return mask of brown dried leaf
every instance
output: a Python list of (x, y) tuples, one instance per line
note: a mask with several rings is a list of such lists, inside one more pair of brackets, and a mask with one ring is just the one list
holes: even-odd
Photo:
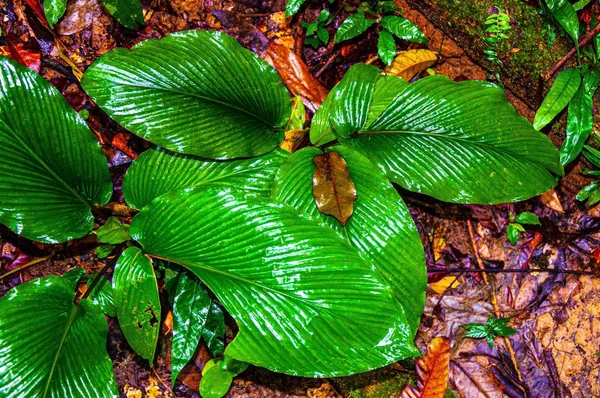
[(400, 54), (395, 58), (391, 65), (385, 68), (386, 73), (398, 76), (408, 80), (412, 79), (415, 75), (433, 65), (437, 60), (437, 55), (432, 51), (425, 49), (413, 49)]
[(354, 206), (354, 202), (357, 198), (357, 194), (356, 189), (350, 177), (346, 161), (336, 152), (329, 152), (325, 154), (318, 155), (313, 158), (313, 162), (316, 166), (313, 178), (313, 194), (317, 206), (320, 212), (334, 217), (344, 226), (352, 214)]
[(417, 360), (416, 367), (418, 379), (417, 386), (413, 386), (407, 385), (402, 392), (402, 398), (443, 398), (447, 388), (450, 358), (450, 342), (448, 338), (444, 337), (437, 337), (430, 342), (427, 347), (427, 354), (423, 357)]
[(307, 107), (314, 113), (325, 99), (327, 95), (328, 91), (310, 72), (307, 66), (300, 57), (287, 47), (276, 43), (271, 43), (267, 50), (267, 55), (271, 58), (272, 64), (279, 73), (289, 90), (295, 95), (299, 95)]
[(551, 209), (560, 213), (565, 213), (562, 205), (554, 188), (540, 195), (541, 202), (547, 207)]

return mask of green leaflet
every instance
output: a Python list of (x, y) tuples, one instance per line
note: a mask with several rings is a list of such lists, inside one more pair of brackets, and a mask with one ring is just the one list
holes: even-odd
[(591, 69), (583, 73), (583, 81), (579, 88), (573, 97), (569, 104), (568, 110), (566, 132), (566, 137), (560, 149), (560, 155), (561, 163), (565, 166), (571, 162), (578, 156), (582, 149), (592, 130), (593, 124), (593, 96), (600, 83), (600, 71)]
[(367, 120), (369, 106), (372, 100), (375, 83), (379, 76), (380, 70), (373, 66), (360, 63), (351, 67), (340, 82), (335, 87), (335, 91), (332, 91), (332, 102), (330, 110), (330, 121), (335, 130), (335, 134), (339, 137), (347, 137), (351, 134), (363, 128)]
[(102, 0), (103, 4), (112, 16), (122, 25), (130, 29), (135, 29), (144, 23), (143, 9), (139, 0)]
[(581, 81), (581, 75), (578, 69), (567, 69), (559, 73), (559, 74), (535, 115), (533, 125), (536, 130), (540, 130), (554, 119), (567, 105), (579, 88)]
[(130, 247), (121, 254), (114, 271), (113, 278), (113, 298), (120, 326), (126, 339), (133, 349), (143, 358), (148, 360), (152, 366), (155, 351), (160, 327), (161, 315), (161, 309), (156, 278), (151, 261), (141, 250), (135, 247)]
[(554, 16), (559, 23), (567, 33), (571, 37), (574, 42), (576, 46), (578, 46), (579, 32), (579, 20), (575, 8), (567, 1), (561, 2), (561, 6), (557, 8), (555, 6), (554, 9), (550, 7)]
[(39, 75), (11, 60), (0, 56), (0, 168), (0, 222), (24, 237), (46, 243), (58, 243), (86, 235), (93, 228), (93, 218), (90, 209), (93, 204), (105, 204), (112, 194), (112, 183), (104, 155), (89, 128), (56, 89)]
[[(558, 160), (558, 152), (549, 139), (537, 131), (507, 103), (503, 91), (494, 85), (476, 81), (454, 82), (443, 76), (430, 76), (410, 85), (395, 97), (384, 111), (357, 136), (345, 140), (346, 144), (354, 148), (380, 167), (391, 180), (410, 190), (426, 194), (445, 201), (460, 203), (494, 204), (527, 199), (543, 192), (555, 185), (555, 180), (551, 172), (562, 175), (563, 170)], [(484, 109), (494, 109), (494, 117), (490, 118)]]
[(88, 300), (82, 300), (78, 305), (74, 304), (75, 293), (68, 280), (53, 275), (20, 285), (9, 291), (0, 301), (0, 397), (50, 397), (54, 398), (71, 397), (94, 398), (119, 397), (112, 367), (112, 363), (106, 351), (106, 341), (108, 330), (105, 318), (101, 311)]
[(204, 366), (202, 373), (202, 378), (200, 384), (200, 393), (203, 398), (220, 398), (226, 394), (230, 387), (234, 377), (247, 369), (248, 365), (247, 363), (237, 361), (226, 356), (224, 359), (218, 358), (212, 359)]
[(385, 65), (391, 65), (393, 61), (396, 54), (396, 44), (394, 38), (390, 32), (384, 30), (380, 32), (378, 39), (378, 54), (380, 58)]
[(322, 146), (336, 139), (330, 119), (330, 115), (331, 111), (333, 98), (337, 85), (330, 91), (330, 92), (324, 101), (318, 109), (311, 122), (309, 134), (310, 142), (316, 146)]
[(216, 159), (228, 159), (262, 155), (275, 149), (283, 139), (283, 128), (291, 113), (290, 99), (278, 73), (255, 54), (245, 49), (233, 38), (223, 33), (211, 31), (182, 31), (167, 36), (159, 40), (151, 39), (134, 46), (131, 51), (119, 48), (105, 54), (87, 70), (82, 81), (83, 88), (105, 112), (133, 133), (171, 151)]
[(397, 16), (384, 16), (380, 21), (380, 25), (398, 38), (418, 43), (426, 43), (429, 41), (426, 37), (414, 23), (405, 18)]
[[(114, 317), (116, 316), (116, 311), (113, 298), (113, 289), (111, 283), (107, 278), (101, 277), (101, 278), (94, 288), (90, 295), (90, 300), (100, 308), (107, 316)], [(87, 288), (89, 288), (92, 282), (97, 275), (98, 274), (94, 274), (89, 277), (87, 284)]]
[(193, 356), (200, 340), (209, 314), (211, 309), (212, 300), (204, 290), (202, 286), (197, 279), (182, 272), (179, 277), (175, 290), (175, 294), (172, 300), (173, 320), (172, 362), (172, 383), (174, 384), (179, 373), (187, 363)]
[(286, 12), (286, 17), (288, 17), (292, 16), (297, 13), (302, 5), (304, 4), (305, 0), (288, 0), (286, 4), (285, 10)]
[(223, 312), (216, 300), (212, 300), (208, 313), (208, 315), (202, 332), (202, 336), (213, 356), (219, 356), (223, 354), (224, 349), (225, 321)]
[(294, 209), (265, 199), (250, 198), (229, 189), (216, 190), (201, 187), (163, 195), (144, 208), (134, 219), (131, 227), (132, 237), (142, 245), (147, 252), (183, 265), (196, 274), (218, 297), (239, 324), (239, 333), (224, 354), (235, 359), (287, 374), (317, 377), (346, 375), (383, 366), (404, 357), (418, 354), (412, 343), (412, 334), (400, 306), (391, 296), (387, 287), (360, 257), (355, 249), (339, 238), (335, 232), (297, 214)]
[(43, 3), (45, 15), (49, 26), (52, 28), (59, 20), (64, 14), (66, 10), (67, 2), (66, 0), (44, 0)]
[(250, 196), (269, 196), (273, 179), (275, 174), (289, 153), (285, 151), (278, 149), (260, 157), (228, 161), (210, 161), (191, 156), (174, 154), (167, 151), (150, 149), (141, 154), (133, 163), (127, 172), (123, 182), (123, 194), (126, 201), (132, 208), (141, 209), (155, 198), (171, 191), (187, 188), (209, 183), (213, 186), (226, 187), (234, 186), (239, 189), (246, 191)]
[(339, 145), (328, 149), (337, 152), (346, 160), (351, 178), (356, 187), (358, 198), (355, 203), (354, 212), (344, 228), (332, 217), (320, 213), (316, 207), (312, 191), (312, 177), (315, 167), (311, 159), (322, 152), (316, 148), (306, 148), (296, 152), (289, 158), (278, 173), (273, 190), (273, 198), (307, 214), (313, 219), (335, 231), (342, 238), (358, 249), (360, 256), (368, 263), (372, 264), (390, 286), (395, 297), (402, 305), (413, 334), (416, 333), (425, 302), (425, 292), (427, 280), (423, 249), (417, 230), (406, 206), (394, 188), (378, 168), (357, 152), (345, 146)]
[(129, 225), (125, 225), (121, 223), (117, 217), (112, 216), (108, 218), (105, 224), (98, 228), (95, 232), (97, 236), (99, 242), (113, 245), (125, 242), (125, 241), (129, 240)]
[(367, 19), (364, 12), (358, 12), (351, 15), (346, 19), (342, 23), (339, 27), (336, 33), (334, 40), (334, 44), (351, 39), (363, 33), (378, 20), (374, 19)]

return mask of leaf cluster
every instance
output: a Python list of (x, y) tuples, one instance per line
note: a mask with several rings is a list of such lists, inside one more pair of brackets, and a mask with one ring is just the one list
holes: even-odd
[(466, 334), (463, 336), (475, 339), (485, 339), (487, 342), (490, 348), (493, 348), (495, 338), (499, 336), (502, 337), (507, 337), (518, 333), (518, 331), (508, 325), (511, 319), (509, 318), (497, 318), (494, 316), (490, 316), (487, 320), (486, 324), (476, 323), (470, 323), (460, 326), (467, 330)]
[(510, 23), (510, 17), (504, 12), (499, 11), (488, 16), (484, 24), (487, 26), (483, 39), (487, 44), (487, 46), (484, 50), (486, 60), (491, 63), (491, 70), (496, 80), (499, 81), (499, 69), (503, 64), (498, 55), (502, 42), (509, 38), (507, 33), (512, 30)]
[(510, 218), (510, 222), (507, 227), (506, 231), (507, 237), (510, 243), (514, 245), (516, 244), (519, 238), (519, 234), (525, 232), (523, 225), (541, 225), (538, 217), (533, 213), (525, 211), (527, 212), (522, 212), (515, 217), (511, 214)]

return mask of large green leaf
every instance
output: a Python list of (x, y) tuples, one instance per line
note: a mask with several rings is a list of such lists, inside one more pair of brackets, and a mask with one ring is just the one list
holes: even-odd
[(330, 119), (332, 104), (332, 99), (335, 95), (336, 85), (330, 92), (325, 100), (318, 109), (311, 122), (310, 125), (309, 137), (312, 144), (316, 146), (321, 146), (335, 140), (336, 139)]
[(11, 60), (0, 56), (0, 148), (0, 222), (16, 232), (30, 239), (48, 243), (58, 243), (86, 235), (93, 227), (93, 218), (90, 209), (93, 204), (106, 204), (112, 192), (112, 183), (105, 158), (97, 142), (87, 126), (57, 90), (40, 76)]
[(578, 46), (579, 34), (579, 20), (575, 8), (566, 0), (562, 5), (554, 11), (552, 11), (554, 16), (559, 23), (567, 33), (571, 37), (574, 42), (576, 46)]
[(173, 323), (172, 360), (172, 379), (173, 385), (181, 370), (193, 356), (201, 338), (204, 327), (211, 309), (212, 301), (209, 295), (205, 292), (203, 287), (195, 277), (189, 276), (185, 273), (181, 273), (175, 288), (175, 294), (173, 298)]
[(290, 153), (279, 149), (265, 155), (256, 158), (227, 161), (209, 161), (192, 156), (175, 154), (162, 150), (156, 150), (150, 149), (139, 156), (130, 167), (123, 181), (123, 194), (126, 201), (133, 208), (140, 209), (162, 194), (172, 191), (209, 183), (214, 186), (232, 186), (247, 191), (249, 195), (269, 196), (274, 176), (280, 166)]
[(130, 345), (142, 358), (147, 359), (152, 364), (160, 328), (161, 312), (157, 283), (152, 264), (149, 258), (137, 247), (130, 247), (123, 252), (117, 262), (113, 276), (113, 300), (120, 326), (126, 339)]
[(78, 305), (74, 304), (75, 293), (68, 280), (57, 276), (50, 276), (17, 286), (0, 299), (0, 397), (51, 397), (55, 398), (72, 397), (119, 397), (111, 362), (106, 350), (106, 341), (108, 330), (105, 317), (97, 306), (86, 299), (81, 301)]
[(312, 178), (315, 168), (311, 158), (322, 153), (318, 148), (306, 148), (293, 154), (283, 166), (277, 176), (272, 197), (293, 207), (332, 229), (342, 238), (358, 249), (362, 258), (373, 265), (392, 289), (394, 296), (402, 304), (412, 331), (416, 333), (425, 302), (425, 292), (427, 280), (423, 249), (417, 230), (406, 206), (384, 174), (366, 158), (348, 147), (339, 145), (328, 149), (337, 152), (346, 160), (351, 178), (356, 188), (358, 197), (356, 201), (353, 214), (344, 227), (336, 220), (319, 212), (316, 206), (312, 191)]
[(387, 66), (391, 65), (395, 57), (396, 53), (396, 43), (394, 38), (391, 33), (385, 30), (380, 32), (378, 39), (378, 54), (382, 62)]
[(290, 99), (278, 73), (256, 55), (240, 46), (235, 39), (223, 33), (211, 31), (182, 31), (167, 36), (159, 40), (153, 39), (142, 42), (129, 50), (118, 48), (104, 55), (87, 70), (82, 81), (82, 86), (98, 105), (119, 123), (137, 135), (172, 151), (216, 159), (258, 156), (273, 150), (283, 139), (283, 127), (291, 112)]
[(555, 179), (551, 173), (563, 174), (557, 150), (548, 138), (535, 130), (527, 120), (517, 114), (513, 106), (507, 103), (503, 91), (495, 85), (476, 81), (454, 82), (443, 76), (432, 76), (418, 81), (397, 94), (386, 109), (369, 125), (356, 136), (345, 141), (380, 167), (391, 180), (410, 190), (426, 194), (441, 200), (459, 203), (493, 204), (527, 199), (543, 192), (555, 185)]
[(360, 63), (351, 67), (332, 92), (332, 104), (330, 112), (330, 121), (335, 130), (335, 134), (340, 137), (347, 137), (352, 133), (357, 131), (363, 128), (367, 120), (369, 106), (372, 100), (375, 83), (379, 76), (380, 70), (373, 66)]
[(559, 73), (559, 74), (535, 115), (533, 126), (538, 131), (552, 121), (567, 105), (579, 88), (581, 81), (581, 75), (578, 69), (567, 69)]
[(593, 97), (600, 83), (600, 71), (591, 69), (583, 73), (583, 81), (579, 88), (570, 102), (568, 108), (566, 135), (564, 142), (560, 149), (560, 157), (561, 163), (565, 166), (574, 160), (580, 153), (593, 128)]
[(135, 29), (140, 25), (144, 24), (144, 19), (142, 6), (139, 0), (102, 0), (103, 4), (112, 16), (120, 23), (124, 26), (130, 29)]
[(346, 19), (342, 23), (339, 27), (336, 33), (334, 40), (335, 44), (351, 39), (363, 33), (372, 25), (378, 20), (374, 19), (367, 19), (364, 12), (358, 12), (351, 15)]
[(283, 373), (306, 376), (340, 376), (380, 367), (410, 355), (418, 354), (412, 343), (412, 335), (401, 306), (392, 297), (388, 287), (350, 245), (328, 228), (297, 214), (296, 209), (261, 198), (246, 198), (244, 194), (227, 189), (217, 190), (201, 187), (163, 195), (144, 208), (132, 221), (131, 234), (149, 253), (184, 265), (198, 276), (217, 296), (239, 325), (239, 333), (224, 353), (235, 359)]
[(64, 14), (66, 10), (67, 2), (66, 0), (44, 0), (43, 3), (45, 15), (48, 25), (52, 28), (59, 20)]
[(400, 77), (392, 75), (381, 75), (376, 82), (369, 110), (367, 121), (365, 125), (371, 125), (381, 114), (403, 90), (407, 87), (408, 83), (406, 80)]

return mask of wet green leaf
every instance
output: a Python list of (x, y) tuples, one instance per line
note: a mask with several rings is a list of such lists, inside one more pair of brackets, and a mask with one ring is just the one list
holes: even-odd
[(591, 194), (599, 189), (599, 184), (596, 182), (592, 182), (586, 186), (577, 193), (576, 198), (579, 201), (583, 201), (589, 198)]
[(579, 34), (579, 20), (575, 8), (567, 1), (561, 2), (561, 6), (553, 11), (552, 12), (554, 16), (559, 23), (571, 38), (577, 47), (578, 46)]
[(0, 299), (0, 397), (56, 397), (111, 398), (119, 396), (113, 372), (112, 362), (106, 351), (106, 341), (108, 329), (104, 315), (90, 300), (81, 300), (77, 306), (74, 302), (75, 291), (67, 279), (56, 276), (50, 276), (17, 286)]
[(305, 148), (295, 153), (286, 161), (277, 175), (273, 191), (273, 198), (294, 207), (298, 211), (306, 214), (323, 225), (334, 230), (340, 238), (348, 241), (359, 250), (359, 254), (365, 261), (374, 266), (391, 288), (395, 298), (402, 304), (413, 333), (415, 333), (425, 304), (426, 275), (423, 248), (415, 225), (406, 206), (394, 188), (378, 168), (357, 152), (345, 146), (339, 145), (328, 149), (340, 153), (347, 162), (350, 175), (356, 188), (358, 197), (355, 203), (354, 213), (344, 228), (336, 220), (319, 212), (315, 205), (312, 190), (312, 178), (315, 168), (312, 158), (322, 152), (317, 148)]
[(216, 364), (204, 372), (200, 383), (200, 393), (203, 398), (221, 398), (228, 392), (234, 377), (232, 373), (222, 369), (220, 365)]
[(334, 44), (351, 39), (358, 36), (367, 30), (371, 26), (376, 22), (376, 19), (367, 19), (364, 12), (358, 12), (351, 15), (342, 22), (339, 27), (336, 33), (334, 40)]
[(288, 0), (285, 7), (286, 17), (289, 17), (297, 13), (306, 0)]
[(579, 88), (581, 81), (581, 75), (578, 69), (567, 69), (559, 73), (559, 74), (535, 115), (533, 125), (536, 130), (540, 130), (554, 119), (567, 105), (571, 100)]
[(583, 81), (579, 88), (569, 103), (566, 130), (566, 137), (560, 149), (561, 163), (565, 166), (572, 162), (580, 153), (592, 130), (593, 124), (593, 96), (600, 82), (600, 71), (591, 69), (583, 73)]
[(138, 44), (130, 50), (119, 48), (106, 53), (87, 70), (82, 81), (85, 90), (103, 110), (123, 126), (139, 136), (172, 151), (215, 159), (227, 159), (262, 155), (275, 149), (283, 139), (283, 128), (291, 113), (289, 94), (276, 71), (252, 52), (242, 47), (234, 38), (220, 32), (195, 30), (177, 32), (160, 39), (151, 39)]
[(66, 0), (44, 0), (43, 3), (46, 19), (50, 28), (53, 28), (54, 26), (60, 19), (64, 14), (66, 10), (67, 2)]
[(414, 23), (405, 18), (397, 16), (385, 16), (380, 21), (380, 25), (385, 29), (400, 39), (418, 43), (427, 43), (428, 39)]
[[(559, 161), (558, 151), (546, 136), (534, 130), (529, 122), (517, 114), (513, 106), (506, 101), (503, 91), (493, 84), (475, 81), (454, 82), (443, 76), (430, 76), (409, 85), (394, 97), (385, 110), (356, 136), (344, 141), (380, 167), (390, 180), (410, 190), (426, 194), (447, 202), (491, 204), (523, 200), (547, 191), (557, 183), (551, 172), (561, 175), (564, 173)], [(494, 119), (485, 110), (494, 109)]]
[(84, 269), (80, 267), (78, 267), (69, 271), (62, 275), (62, 278), (66, 279), (72, 288), (73, 292), (76, 289), (79, 283), (86, 275), (86, 273)]
[(112, 193), (112, 184), (105, 157), (91, 131), (58, 91), (39, 75), (11, 60), (0, 56), (0, 168), (0, 222), (13, 231), (29, 239), (47, 243), (57, 243), (81, 237), (89, 233), (94, 224), (91, 208), (93, 204), (106, 204)]
[(519, 236), (519, 232), (524, 232), (524, 231), (523, 227), (519, 224), (513, 223), (509, 223), (506, 230), (507, 237), (510, 243), (514, 245), (518, 242)]
[(167, 151), (150, 149), (141, 154), (133, 163), (127, 172), (123, 182), (123, 196), (130, 207), (137, 209), (141, 209), (157, 197), (169, 192), (206, 184), (213, 186), (226, 187), (234, 186), (239, 190), (245, 191), (248, 196), (269, 196), (274, 176), (280, 166), (290, 153), (279, 149), (260, 157), (228, 161), (210, 161), (187, 155), (178, 155)]
[(95, 253), (98, 259), (102, 259), (105, 258), (110, 255), (115, 247), (114, 245), (106, 244), (102, 244), (95, 249)]
[(212, 300), (204, 327), (202, 331), (202, 336), (213, 356), (222, 355), (224, 350), (224, 342), (225, 328), (224, 315), (222, 310), (218, 303), (214, 300)]
[(392, 298), (388, 288), (354, 249), (332, 231), (300, 215), (292, 208), (261, 198), (246, 198), (243, 194), (230, 189), (217, 190), (200, 187), (161, 196), (143, 209), (132, 221), (131, 234), (147, 252), (180, 264), (194, 272), (216, 295), (237, 322), (240, 332), (228, 346), (225, 355), (282, 373), (307, 376), (326, 376), (350, 374), (375, 368), (417, 353), (413, 345), (411, 332), (400, 305)]
[(161, 314), (157, 283), (152, 264), (150, 260), (139, 248), (131, 247), (123, 252), (117, 262), (113, 276), (113, 297), (120, 326), (127, 341), (134, 350), (138, 354), (152, 365), (160, 327)]
[(509, 318), (495, 318), (494, 316), (490, 316), (487, 321), (487, 323), (493, 333), (498, 336), (507, 337), (518, 333), (518, 331), (507, 324), (512, 320)]
[(378, 54), (380, 58), (385, 65), (391, 65), (393, 61), (396, 54), (396, 44), (394, 38), (390, 32), (384, 30), (380, 32), (378, 39)]
[(541, 225), (539, 219), (534, 213), (525, 211), (526, 212), (521, 212), (515, 219), (516, 222), (521, 224), (536, 225)]
[(179, 277), (174, 296), (172, 300), (173, 304), (173, 335), (171, 360), (172, 366), (172, 383), (174, 384), (178, 375), (183, 368), (193, 356), (200, 340), (211, 308), (212, 300), (204, 290), (203, 287), (196, 277), (187, 275), (187, 273), (182, 272)]
[[(114, 305), (113, 294), (113, 289), (111, 283), (107, 278), (101, 277), (99, 281), (94, 288), (94, 290), (90, 293), (89, 297), (91, 301), (97, 305), (105, 314), (111, 317), (116, 317), (116, 310)], [(97, 274), (93, 274), (88, 278), (87, 285), (88, 289), (95, 278)]]
[(139, 0), (102, 0), (102, 3), (112, 16), (122, 25), (130, 29), (135, 29), (144, 24), (144, 19), (142, 6)]
[(129, 240), (129, 225), (125, 225), (121, 223), (117, 217), (112, 216), (108, 218), (105, 224), (96, 230), (97, 238), (99, 242), (113, 245), (125, 242), (125, 241)]

